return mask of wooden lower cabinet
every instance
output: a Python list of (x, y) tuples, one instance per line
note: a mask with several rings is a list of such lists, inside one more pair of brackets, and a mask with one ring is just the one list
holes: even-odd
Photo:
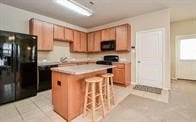
[(114, 68), (113, 69), (114, 79), (114, 83), (120, 84), (121, 85), (128, 86), (130, 84), (131, 80), (131, 64), (129, 63), (124, 64), (122, 63), (118, 64), (120, 63), (114, 63), (113, 65), (117, 66)]

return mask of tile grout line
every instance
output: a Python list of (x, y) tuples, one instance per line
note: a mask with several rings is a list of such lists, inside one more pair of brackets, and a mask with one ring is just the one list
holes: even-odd
[(50, 121), (52, 121), (50, 117), (51, 116), (49, 116), (36, 104), (33, 100), (29, 100), (43, 113)]
[(25, 120), (20, 112), (15, 104), (14, 103), (14, 108), (15, 106), (16, 110), (21, 118), (23, 122), (25, 122)]

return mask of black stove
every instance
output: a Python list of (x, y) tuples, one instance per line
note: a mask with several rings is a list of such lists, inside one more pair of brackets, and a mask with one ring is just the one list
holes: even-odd
[[(118, 62), (119, 60), (119, 56), (115, 55), (106, 55), (108, 56), (104, 56), (103, 60), (96, 61), (96, 64), (108, 65), (112, 65), (112, 62)], [(112, 73), (112, 69), (108, 69), (107, 71), (108, 73)]]

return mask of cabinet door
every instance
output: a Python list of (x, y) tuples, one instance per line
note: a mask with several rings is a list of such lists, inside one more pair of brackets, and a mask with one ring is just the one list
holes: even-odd
[(101, 50), (100, 46), (101, 40), (101, 31), (98, 31), (94, 32), (94, 41), (93, 39), (94, 43), (94, 48), (93, 52), (100, 52)]
[(69, 41), (73, 41), (74, 39), (74, 31), (73, 30), (69, 28), (65, 28), (65, 40)]
[(116, 27), (116, 50), (119, 51), (129, 51), (131, 47), (131, 34), (130, 27), (127, 23), (126, 25), (123, 25)]
[(80, 47), (81, 45), (80, 49), (81, 47), (81, 52), (87, 52), (87, 34), (83, 32), (79, 33), (81, 34)]
[(118, 68), (114, 68), (113, 73), (114, 71), (114, 82), (116, 83), (125, 84), (125, 76), (124, 78), (125, 74), (125, 69)]
[(37, 20), (33, 19), (32, 18), (29, 22), (30, 28), (29, 28), (30, 30), (30, 34), (35, 35), (39, 38), (38, 39), (37, 42), (38, 40), (37, 46), (38, 44), (38, 50), (42, 49), (42, 42), (43, 38), (42, 29), (43, 24), (42, 21)]
[(38, 37), (38, 50), (43, 51), (51, 51), (53, 48), (53, 24), (52, 24), (38, 20), (34, 19), (31, 19), (30, 22), (30, 34), (37, 35)]
[(47, 23), (48, 22), (43, 22), (43, 31), (42, 29), (43, 36), (42, 45), (41, 43), (42, 47), (41, 45), (42, 49), (40, 50), (46, 50), (47, 51), (48, 50), (49, 51), (53, 49), (53, 24)]
[(65, 32), (63, 31), (65, 31), (63, 26), (56, 25), (55, 24), (53, 28), (55, 29), (53, 29), (54, 33), (54, 39), (57, 40), (65, 40)]
[(80, 46), (81, 48), (80, 44), (81, 36), (79, 31), (74, 30), (74, 40), (72, 44), (72, 51), (75, 52), (80, 52)]
[(94, 50), (94, 33), (88, 33), (88, 40), (87, 38), (88, 42), (88, 52), (93, 52)]
[(102, 41), (115, 40), (116, 39), (115, 34), (115, 27), (111, 27), (113, 28), (110, 28), (102, 30), (102, 38), (101, 36), (102, 40)]

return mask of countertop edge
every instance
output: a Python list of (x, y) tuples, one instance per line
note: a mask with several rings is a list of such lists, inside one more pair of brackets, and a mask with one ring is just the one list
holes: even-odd
[[(76, 73), (78, 72), (73, 72), (67, 71), (60, 69), (60, 67), (55, 68), (51, 68), (52, 71), (54, 71), (67, 74), (74, 75), (80, 75), (89, 73), (94, 72), (105, 70), (109, 69), (110, 68), (114, 68), (117, 66), (110, 65), (109, 68), (105, 68), (104, 66), (104, 68), (100, 68), (91, 70), (88, 70), (84, 72), (80, 72)], [(67, 66), (70, 67), (72, 66)], [(62, 66), (61, 68), (63, 68)]]

